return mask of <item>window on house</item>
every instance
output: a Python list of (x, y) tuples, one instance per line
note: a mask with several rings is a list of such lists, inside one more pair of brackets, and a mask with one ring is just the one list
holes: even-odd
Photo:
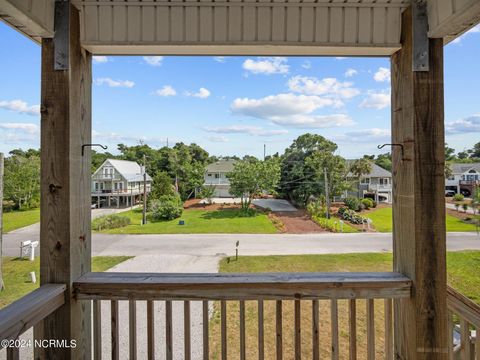
[(119, 189), (122, 190), (123, 188), (123, 183), (119, 183)]
[(360, 183), (363, 184), (370, 184), (370, 178), (361, 178)]
[(209, 173), (209, 174), (206, 175), (209, 177), (211, 177), (213, 175)]
[(380, 185), (388, 185), (389, 181), (389, 179), (387, 178), (380, 178)]
[(453, 176), (448, 177), (448, 180), (455, 180), (455, 176), (451, 175)]
[(215, 174), (215, 178), (217, 179), (220, 178), (220, 174)]
[(118, 185), (116, 182), (114, 185), (114, 189), (117, 190), (118, 186)]
[(98, 191), (99, 187), (99, 183), (95, 182), (95, 190)]

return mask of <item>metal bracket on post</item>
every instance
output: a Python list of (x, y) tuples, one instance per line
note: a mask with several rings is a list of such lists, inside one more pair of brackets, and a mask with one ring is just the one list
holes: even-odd
[(70, 13), (70, 0), (56, 0), (55, 3), (54, 30), (54, 36), (53, 40), (54, 44), (54, 70), (69, 70), (69, 47)]
[(413, 36), (413, 61), (412, 68), (414, 72), (421, 71), (429, 71), (429, 49), (428, 26), (427, 5), (425, 0), (412, 0), (412, 14)]

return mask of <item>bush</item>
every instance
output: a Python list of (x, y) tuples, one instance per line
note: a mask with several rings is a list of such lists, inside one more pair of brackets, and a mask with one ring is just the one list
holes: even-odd
[(354, 224), (361, 224), (367, 221), (365, 218), (357, 214), (354, 210), (350, 210), (345, 208), (340, 208), (338, 212), (344, 220), (348, 221)]
[(374, 207), (374, 201), (369, 198), (365, 198), (361, 200), (361, 202), (364, 208), (367, 209)]
[(123, 227), (128, 225), (132, 222), (129, 217), (115, 214), (110, 214), (112, 215), (108, 215), (102, 216), (97, 218), (92, 221), (92, 229), (97, 231), (101, 230), (105, 230), (118, 228)]
[(9, 212), (14, 210), (16, 205), (14, 201), (10, 200), (4, 200), (3, 203), (3, 211), (5, 212)]
[(463, 201), (464, 199), (464, 195), (462, 194), (456, 194), (453, 196), (453, 200), (456, 201)]
[(349, 209), (351, 210), (358, 211), (360, 210), (360, 204), (361, 204), (359, 199), (355, 197), (347, 197), (344, 201), (345, 206)]
[(166, 195), (162, 196), (157, 200), (151, 201), (150, 206), (150, 219), (153, 221), (168, 220), (172, 220), (177, 218), (181, 216), (183, 212), (183, 204), (179, 195), (175, 194), (176, 195)]

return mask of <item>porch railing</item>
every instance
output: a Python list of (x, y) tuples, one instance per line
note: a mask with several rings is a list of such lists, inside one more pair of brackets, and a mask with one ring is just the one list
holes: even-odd
[(462, 360), (476, 360), (480, 359), (480, 306), (469, 299), (451, 287), (448, 287), (447, 292), (448, 320), (449, 324), (448, 329), (454, 341), (449, 342), (449, 359)]
[[(88, 273), (74, 282), (74, 293), (78, 299), (93, 300), (94, 326), (93, 338), (95, 359), (105, 358), (155, 358), (155, 352), (162, 352), (160, 358), (172, 359), (253, 358), (264, 359), (265, 355), (275, 355), (277, 359), (324, 358), (327, 351), (332, 359), (348, 357), (369, 359), (380, 358), (393, 359), (392, 299), (410, 297), (411, 280), (397, 273), (279, 273), (237, 274), (169, 274), (147, 273)], [(138, 318), (146, 324), (139, 326)]]
[[(0, 349), (6, 348), (7, 355), (6, 356), (7, 360), (20, 359), (20, 349), (27, 351), (33, 352), (34, 345), (19, 339), (20, 336), (40, 321), (55, 311), (65, 303), (65, 294), (66, 286), (61, 284), (46, 284), (37, 289), (11, 304), (0, 311), (0, 334), (1, 344)], [(30, 339), (26, 341), (34, 341)]]

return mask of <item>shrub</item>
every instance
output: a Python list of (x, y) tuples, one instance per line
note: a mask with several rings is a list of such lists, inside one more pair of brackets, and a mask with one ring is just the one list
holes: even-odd
[(354, 224), (361, 224), (367, 221), (366, 220), (364, 217), (363, 217), (359, 215), (353, 210), (351, 210), (343, 208), (344, 209), (340, 214), (340, 210), (339, 209), (339, 213), (343, 219), (350, 222)]
[(456, 201), (463, 201), (464, 199), (464, 195), (462, 194), (456, 194), (453, 196), (453, 200)]
[(352, 210), (356, 211), (360, 210), (360, 204), (361, 204), (359, 199), (355, 197), (347, 197), (344, 201), (345, 206), (349, 209)]
[(153, 221), (168, 220), (172, 220), (181, 216), (183, 212), (183, 204), (179, 195), (175, 194), (176, 195), (166, 195), (162, 196), (157, 200), (151, 201), (150, 206), (150, 219)]
[(9, 212), (14, 210), (16, 205), (14, 201), (10, 200), (4, 200), (3, 203), (3, 211), (5, 212)]
[(374, 207), (374, 201), (369, 198), (365, 198), (361, 200), (361, 202), (364, 208), (367, 209)]
[(109, 215), (102, 216), (97, 218), (92, 221), (92, 229), (97, 231), (101, 230), (105, 230), (118, 228), (126, 226), (130, 224), (131, 222), (130, 218), (126, 216), (122, 216), (117, 214), (113, 214)]
[(307, 206), (307, 210), (308, 214), (312, 217), (317, 216), (321, 217), (325, 217), (327, 212), (327, 209), (326, 204), (324, 198), (319, 198), (318, 200), (310, 201)]

